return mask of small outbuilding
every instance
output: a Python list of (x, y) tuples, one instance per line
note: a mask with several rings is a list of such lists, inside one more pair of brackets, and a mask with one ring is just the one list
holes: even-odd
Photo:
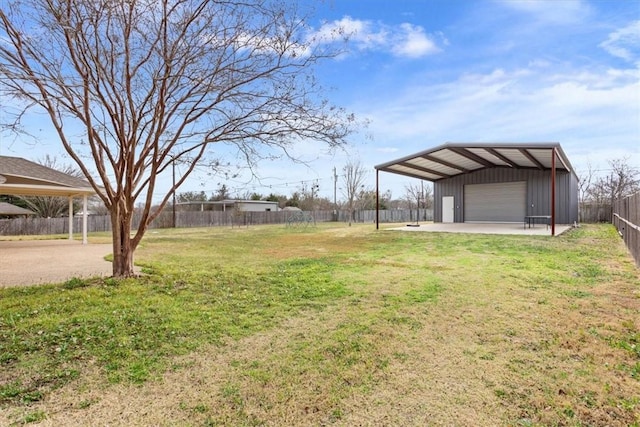
[(181, 202), (177, 205), (181, 207), (181, 209), (189, 211), (220, 211), (224, 212), (229, 211), (254, 212), (279, 211), (278, 202), (257, 200), (242, 200), (226, 199), (228, 200), (214, 201), (201, 201)]
[(375, 166), (378, 192), (380, 171), (392, 173), (434, 182), (434, 222), (450, 223), (479, 222), (507, 223), (512, 222), (528, 223), (545, 222), (551, 226), (551, 234), (555, 235), (555, 224), (572, 224), (578, 221), (578, 178), (559, 143), (448, 143)]
[(0, 202), (0, 216), (27, 216), (36, 214), (32, 211), (9, 203), (4, 202)]

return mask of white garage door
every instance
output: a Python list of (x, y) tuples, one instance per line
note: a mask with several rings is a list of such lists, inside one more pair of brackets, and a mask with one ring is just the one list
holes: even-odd
[(464, 186), (464, 218), (465, 222), (523, 222), (526, 210), (526, 181), (520, 181), (518, 182), (512, 182), (492, 184), (476, 184)]

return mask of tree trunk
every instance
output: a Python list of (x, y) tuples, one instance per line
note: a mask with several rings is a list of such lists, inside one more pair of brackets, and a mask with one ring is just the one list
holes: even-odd
[(113, 277), (130, 277), (134, 276), (134, 272), (133, 255), (135, 247), (132, 241), (130, 233), (132, 221), (132, 215), (115, 208), (110, 212), (112, 225), (113, 253)]

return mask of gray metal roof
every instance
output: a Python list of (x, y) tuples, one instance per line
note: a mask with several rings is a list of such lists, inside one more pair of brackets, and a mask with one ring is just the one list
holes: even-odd
[(91, 186), (87, 181), (41, 165), (22, 158), (6, 156), (0, 156), (0, 194), (15, 195), (33, 195), (56, 196), (90, 195), (95, 193)]
[(574, 172), (570, 163), (559, 143), (457, 143), (449, 142), (439, 146), (375, 166), (377, 170), (413, 177), (434, 182), (443, 179), (488, 168), (505, 168), (550, 170), (552, 165), (552, 153), (554, 149), (557, 155), (556, 164), (556, 169)]

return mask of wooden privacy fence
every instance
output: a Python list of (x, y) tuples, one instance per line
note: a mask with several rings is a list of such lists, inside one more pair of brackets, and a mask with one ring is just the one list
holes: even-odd
[[(289, 218), (298, 211), (273, 211), (261, 212), (235, 211), (231, 210), (226, 212), (214, 211), (177, 211), (175, 216), (176, 222), (175, 226), (179, 228), (222, 226), (243, 226), (267, 224), (279, 224), (286, 225)], [(14, 218), (12, 219), (0, 219), (0, 235), (40, 235), (67, 234), (69, 230), (68, 218)], [(416, 222), (417, 211), (413, 210), (380, 210), (380, 222)], [(90, 215), (87, 219), (87, 232), (106, 232), (111, 231), (111, 223), (109, 215)], [(165, 211), (152, 223), (150, 228), (173, 228), (173, 214), (170, 209)], [(352, 222), (374, 223), (375, 219), (375, 210), (354, 211)], [(311, 215), (314, 222), (327, 222), (336, 220), (336, 213), (332, 211), (314, 211), (306, 213)], [(418, 221), (433, 221), (433, 209), (421, 209)], [(73, 222), (73, 228), (74, 232), (80, 233), (82, 229), (82, 217), (74, 217)], [(337, 211), (337, 221), (348, 222), (350, 213), (346, 211)], [(133, 229), (137, 229), (140, 217), (134, 216)]]
[(637, 194), (613, 201), (613, 223), (636, 261), (636, 265), (640, 267), (640, 193), (635, 193)]
[(612, 223), (612, 205), (609, 203), (602, 203), (582, 202), (579, 207), (579, 223), (599, 223), (603, 222), (608, 223)]

